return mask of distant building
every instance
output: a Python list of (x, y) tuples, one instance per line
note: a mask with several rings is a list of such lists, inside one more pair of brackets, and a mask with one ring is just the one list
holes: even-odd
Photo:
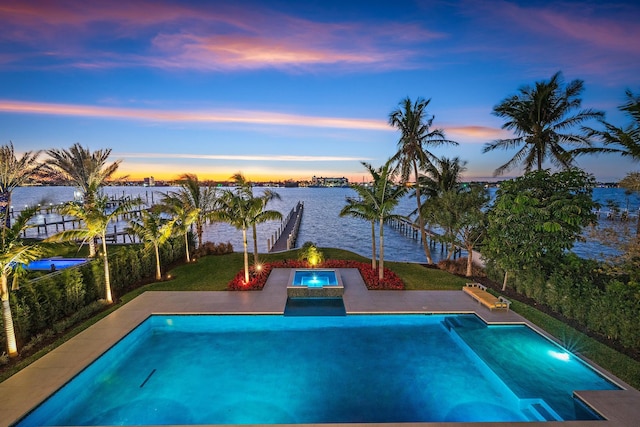
[(338, 178), (334, 177), (319, 177), (313, 176), (311, 182), (310, 187), (349, 187), (349, 182), (347, 178), (343, 177)]
[(143, 183), (144, 186), (147, 187), (151, 187), (155, 186), (155, 180), (153, 176), (149, 177), (145, 177)]

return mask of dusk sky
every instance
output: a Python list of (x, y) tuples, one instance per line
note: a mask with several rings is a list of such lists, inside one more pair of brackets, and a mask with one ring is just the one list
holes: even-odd
[[(434, 126), (461, 145), (431, 150), (438, 156), (458, 157), (469, 162), (465, 179), (491, 179), (494, 170), (513, 156), (516, 151), (496, 151), (482, 155), (484, 143), (511, 135), (501, 129), (504, 120), (491, 114), (494, 106), (523, 87), (562, 71), (565, 83), (577, 78), (584, 81), (583, 106), (604, 111), (609, 122), (623, 127), (629, 120), (616, 109), (625, 102), (625, 89), (640, 93), (640, 7), (637, 2), (477, 1), (288, 1), (5, 1), (0, 2), (0, 144), (13, 143), (17, 152), (68, 147), (77, 142), (93, 150), (111, 147), (113, 160), (122, 159), (121, 172), (135, 179), (151, 175), (158, 179), (171, 179), (189, 171), (204, 179), (226, 180), (238, 170), (251, 180), (309, 179), (313, 176), (345, 176), (358, 183), (366, 176), (361, 160), (380, 167), (396, 150), (399, 133), (387, 125), (389, 114), (404, 97), (432, 99), (428, 111), (435, 116)], [(618, 180), (640, 166), (617, 156), (582, 157), (577, 164), (603, 181)], [(521, 175), (516, 169), (504, 177)]]

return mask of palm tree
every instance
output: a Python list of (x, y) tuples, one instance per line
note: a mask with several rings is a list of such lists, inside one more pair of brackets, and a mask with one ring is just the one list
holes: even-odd
[(165, 194), (160, 205), (162, 210), (170, 215), (174, 221), (174, 231), (184, 236), (186, 260), (187, 263), (191, 262), (189, 246), (189, 232), (192, 225), (197, 219), (201, 209), (199, 209), (190, 204), (190, 200), (187, 196), (187, 193), (174, 192), (174, 195)]
[(587, 154), (610, 153), (619, 154), (624, 157), (629, 157), (634, 160), (640, 161), (640, 95), (634, 95), (630, 90), (626, 91), (627, 102), (617, 108), (631, 117), (631, 122), (624, 127), (618, 127), (601, 119), (600, 122), (604, 126), (604, 130), (598, 130), (590, 128), (585, 128), (589, 136), (595, 137), (601, 141), (603, 145), (599, 147), (590, 147), (573, 150), (572, 154), (576, 155)]
[(359, 197), (346, 197), (346, 204), (342, 209), (338, 215), (342, 217), (349, 216), (366, 220), (370, 222), (371, 226), (372, 254), (372, 270), (376, 270), (376, 243), (375, 226), (377, 218), (374, 211), (367, 202), (372, 196), (370, 188), (364, 185), (354, 184), (350, 187), (355, 190)]
[(263, 192), (262, 196), (258, 197), (254, 196), (251, 184), (241, 173), (235, 173), (232, 178), (235, 183), (237, 188), (245, 194), (250, 199), (256, 199), (256, 202), (252, 204), (251, 220), (254, 249), (254, 266), (259, 264), (258, 254), (257, 231), (257, 224), (263, 223), (270, 220), (282, 220), (282, 215), (280, 212), (266, 209), (267, 204), (272, 200), (280, 200), (280, 194), (268, 189)]
[(588, 120), (602, 118), (604, 113), (590, 109), (580, 109), (582, 101), (580, 97), (584, 87), (583, 81), (576, 79), (563, 87), (561, 72), (556, 72), (549, 81), (537, 81), (534, 87), (526, 86), (519, 89), (519, 94), (510, 96), (493, 108), (493, 115), (508, 119), (501, 128), (513, 131), (516, 137), (507, 139), (501, 139), (486, 144), (482, 152), (486, 153), (498, 149), (520, 148), (513, 158), (494, 171), (494, 176), (501, 175), (522, 163), (527, 173), (533, 169), (542, 170), (544, 162), (548, 160), (555, 166), (566, 170), (572, 167), (573, 157), (570, 152), (565, 149), (563, 145), (572, 145), (580, 147), (587, 147), (591, 145), (588, 134), (572, 133), (572, 128)]
[(439, 129), (430, 130), (435, 116), (429, 116), (426, 109), (430, 101), (419, 98), (414, 102), (408, 97), (399, 103), (398, 108), (390, 113), (389, 122), (391, 126), (400, 130), (401, 134), (398, 144), (398, 152), (392, 157), (393, 161), (397, 162), (401, 178), (404, 183), (408, 182), (409, 178), (413, 173), (416, 192), (418, 223), (421, 233), (421, 239), (428, 264), (433, 262), (427, 239), (427, 233), (421, 207), (422, 201), (418, 180), (420, 170), (426, 168), (436, 157), (429, 151), (429, 147), (435, 147), (447, 144), (458, 145), (456, 142), (445, 139), (443, 130)]
[(425, 168), (425, 175), (420, 177), (419, 186), (428, 197), (431, 203), (423, 205), (423, 216), (431, 223), (437, 224), (444, 230), (444, 234), (438, 238), (451, 245), (447, 255), (448, 260), (453, 256), (456, 239), (454, 230), (462, 213), (458, 211), (457, 206), (460, 201), (459, 193), (463, 190), (460, 181), (461, 175), (466, 169), (466, 162), (457, 157), (452, 158), (442, 157), (433, 162)]
[(444, 192), (459, 189), (460, 185), (461, 174), (466, 171), (466, 166), (467, 162), (462, 160), (458, 157), (451, 158), (441, 157), (433, 162), (425, 168), (425, 175), (421, 176), (419, 181), (419, 185), (425, 195), (429, 197), (436, 197)]
[(17, 274), (16, 269), (20, 269), (22, 264), (26, 264), (44, 255), (44, 250), (41, 246), (33, 244), (25, 244), (20, 236), (29, 227), (28, 221), (37, 212), (37, 206), (23, 210), (14, 222), (13, 226), (4, 228), (0, 242), (0, 299), (2, 303), (2, 313), (4, 329), (7, 343), (7, 352), (10, 358), (18, 355), (17, 346), (10, 304), (8, 282), (10, 274)]
[(393, 182), (398, 172), (392, 168), (393, 158), (390, 158), (384, 165), (375, 170), (369, 163), (362, 162), (363, 166), (368, 170), (372, 177), (372, 189), (367, 189), (361, 186), (354, 186), (358, 194), (362, 199), (361, 203), (367, 205), (366, 211), (370, 213), (372, 218), (376, 218), (378, 222), (379, 232), (379, 256), (378, 271), (380, 281), (384, 278), (384, 222), (396, 218), (403, 218), (402, 216), (391, 213), (408, 190), (404, 185), (397, 185)]
[(0, 227), (10, 227), (10, 210), (12, 194), (14, 189), (28, 182), (38, 175), (43, 165), (36, 160), (42, 151), (29, 151), (23, 154), (20, 159), (16, 158), (12, 141), (9, 144), (0, 146)]
[[(107, 161), (112, 149), (97, 150), (93, 152), (77, 143), (67, 150), (61, 149), (51, 149), (46, 151), (50, 158), (47, 165), (53, 175), (78, 187), (82, 194), (84, 211), (89, 212), (94, 211), (93, 207), (97, 202), (99, 191), (113, 176), (119, 167), (121, 159), (107, 165)], [(89, 244), (89, 256), (94, 257), (96, 253), (96, 243), (90, 239)]]
[(237, 229), (242, 230), (243, 239), (244, 269), (245, 283), (249, 282), (248, 246), (247, 241), (247, 229), (251, 226), (253, 216), (252, 211), (255, 200), (249, 198), (240, 190), (236, 192), (229, 190), (224, 190), (218, 200), (218, 207), (214, 214), (215, 219), (228, 223)]
[(60, 208), (60, 214), (74, 216), (82, 222), (83, 227), (60, 232), (44, 240), (50, 242), (72, 241), (81, 240), (83, 244), (87, 242), (91, 242), (99, 238), (102, 243), (102, 252), (104, 265), (105, 285), (105, 299), (110, 305), (113, 301), (110, 279), (110, 273), (106, 240), (107, 228), (111, 222), (116, 220), (121, 215), (125, 213), (130, 212), (134, 205), (139, 204), (139, 200), (124, 201), (117, 206), (113, 211), (107, 212), (108, 197), (104, 196), (98, 196), (94, 197), (92, 205), (88, 207), (71, 202), (66, 204)]
[(282, 217), (281, 213), (276, 211), (264, 210), (266, 203), (264, 199), (254, 197), (250, 186), (242, 174), (238, 173), (231, 178), (237, 183), (235, 191), (229, 190), (225, 190), (218, 201), (218, 208), (214, 214), (215, 219), (228, 223), (243, 232), (244, 267), (245, 279), (246, 284), (249, 280), (247, 230), (258, 222), (281, 219)]
[(167, 195), (181, 201), (188, 211), (197, 211), (196, 219), (193, 222), (196, 228), (196, 233), (198, 240), (198, 247), (201, 247), (203, 243), (203, 237), (204, 227), (207, 221), (211, 219), (216, 207), (217, 193), (215, 188), (208, 186), (201, 188), (197, 175), (188, 173), (180, 176), (179, 181), (180, 190), (176, 191), (168, 192)]
[(158, 281), (162, 279), (160, 258), (159, 247), (167, 241), (173, 233), (174, 220), (166, 220), (161, 217), (161, 213), (159, 209), (153, 209), (149, 210), (142, 210), (140, 218), (133, 219), (130, 223), (129, 230), (145, 242), (145, 249), (149, 249), (153, 248), (156, 261), (156, 273), (155, 277)]

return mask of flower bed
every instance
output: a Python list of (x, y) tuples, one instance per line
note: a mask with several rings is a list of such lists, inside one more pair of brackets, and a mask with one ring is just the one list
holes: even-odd
[[(377, 269), (373, 271), (369, 263), (350, 260), (327, 260), (316, 267), (318, 268), (357, 268), (359, 271), (368, 289), (373, 290), (402, 290), (405, 288), (402, 279), (389, 269), (384, 268), (384, 277), (382, 281), (379, 280)], [(239, 271), (227, 286), (229, 290), (261, 290), (264, 286), (270, 273), (273, 268), (310, 268), (310, 266), (306, 261), (292, 260), (286, 260), (270, 263), (264, 263), (259, 270), (252, 266), (249, 268), (249, 283), (244, 283), (244, 270)]]

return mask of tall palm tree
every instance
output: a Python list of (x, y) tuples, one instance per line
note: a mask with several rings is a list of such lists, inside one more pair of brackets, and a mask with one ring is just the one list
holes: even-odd
[(0, 227), (10, 227), (10, 210), (12, 194), (14, 189), (25, 184), (37, 176), (43, 166), (36, 160), (42, 151), (29, 151), (24, 153), (20, 159), (16, 157), (12, 141), (8, 144), (0, 146)]
[(174, 221), (174, 231), (184, 236), (186, 263), (192, 262), (191, 261), (189, 246), (189, 232), (192, 225), (198, 218), (200, 212), (200, 208), (195, 208), (191, 203), (186, 193), (177, 192), (173, 195), (165, 194), (161, 202), (161, 209), (172, 217)]
[(136, 204), (140, 204), (139, 200), (124, 201), (111, 211), (107, 210), (108, 197), (99, 195), (94, 198), (92, 205), (88, 207), (71, 202), (64, 205), (60, 208), (60, 214), (74, 216), (82, 222), (83, 226), (80, 228), (62, 231), (46, 239), (45, 242), (51, 242), (72, 241), (81, 240), (83, 244), (88, 242), (92, 242), (99, 238), (102, 243), (102, 251), (105, 281), (105, 299), (109, 304), (113, 302), (110, 279), (110, 274), (107, 247), (107, 230), (110, 223), (115, 220), (121, 215), (130, 211)]
[(256, 200), (249, 199), (241, 190), (235, 192), (231, 190), (224, 190), (218, 200), (218, 207), (214, 214), (215, 219), (221, 221), (228, 223), (237, 229), (242, 230), (243, 242), (244, 264), (244, 273), (245, 283), (249, 283), (248, 243), (247, 245), (247, 230), (251, 225), (253, 216), (251, 211)]
[(516, 137), (507, 139), (500, 139), (486, 144), (482, 152), (486, 153), (498, 149), (506, 150), (519, 148), (514, 157), (494, 171), (494, 176), (501, 175), (520, 164), (524, 165), (526, 173), (533, 169), (542, 170), (544, 162), (548, 160), (553, 165), (565, 170), (572, 167), (573, 155), (563, 146), (568, 145), (587, 147), (591, 145), (587, 132), (575, 133), (572, 128), (592, 119), (601, 119), (604, 113), (590, 109), (580, 109), (582, 101), (580, 97), (585, 85), (582, 80), (577, 79), (564, 86), (561, 73), (557, 72), (547, 81), (536, 82), (534, 87), (526, 86), (519, 89), (519, 94), (508, 97), (493, 108), (493, 115), (507, 119), (502, 128), (514, 131)]
[(201, 247), (203, 243), (203, 237), (204, 227), (207, 221), (211, 219), (216, 208), (217, 198), (217, 193), (215, 188), (209, 186), (201, 187), (197, 175), (188, 173), (180, 176), (179, 181), (180, 190), (166, 193), (170, 197), (174, 197), (180, 200), (189, 211), (193, 210), (197, 211), (197, 216), (193, 224), (195, 224), (198, 243), (198, 247)]
[(372, 270), (376, 270), (376, 243), (375, 226), (377, 219), (375, 212), (367, 201), (371, 196), (372, 190), (367, 186), (359, 184), (354, 184), (350, 187), (355, 190), (359, 197), (346, 197), (346, 205), (341, 210), (339, 214), (340, 217), (351, 216), (357, 218), (366, 220), (370, 222), (371, 226), (372, 254), (371, 264)]
[(252, 204), (251, 220), (254, 251), (254, 266), (259, 264), (258, 254), (257, 231), (257, 224), (263, 223), (270, 220), (279, 220), (283, 218), (281, 212), (266, 209), (267, 204), (273, 200), (280, 200), (281, 198), (279, 194), (269, 189), (265, 190), (261, 196), (257, 197), (254, 196), (251, 183), (240, 173), (237, 173), (232, 176), (232, 180), (236, 183), (236, 188), (243, 192), (249, 199), (255, 199), (255, 203)]
[[(109, 164), (107, 162), (112, 150), (111, 149), (97, 150), (93, 152), (77, 143), (66, 149), (51, 149), (46, 151), (50, 158), (46, 164), (53, 175), (76, 186), (82, 193), (84, 210), (88, 212), (92, 211), (98, 197), (100, 188), (112, 179), (119, 167), (121, 160), (117, 160)], [(96, 243), (90, 239), (89, 244), (90, 258), (96, 255)]]
[[(227, 223), (242, 231), (243, 235), (244, 267), (245, 279), (245, 283), (249, 281), (247, 230), (258, 222), (281, 219), (282, 216), (280, 212), (269, 210), (264, 210), (266, 203), (264, 199), (254, 197), (250, 185), (241, 173), (237, 173), (232, 178), (236, 184), (235, 191), (229, 190), (225, 190), (218, 201), (218, 208), (214, 214), (216, 219)], [(257, 247), (254, 252), (257, 253)]]
[(414, 102), (408, 97), (400, 102), (398, 108), (390, 113), (389, 124), (400, 131), (401, 135), (398, 144), (398, 151), (392, 158), (399, 168), (402, 181), (407, 184), (411, 175), (413, 175), (416, 192), (418, 223), (420, 230), (423, 247), (428, 263), (432, 263), (431, 253), (427, 240), (427, 232), (424, 219), (421, 212), (422, 199), (420, 189), (418, 185), (419, 172), (430, 164), (436, 157), (429, 151), (429, 147), (437, 147), (443, 145), (457, 145), (459, 143), (445, 139), (443, 129), (431, 129), (435, 117), (429, 115), (426, 110), (431, 100), (419, 98)]
[(153, 248), (156, 261), (156, 270), (155, 279), (159, 281), (162, 279), (159, 247), (167, 241), (173, 233), (174, 220), (167, 220), (162, 218), (161, 213), (159, 209), (152, 209), (150, 210), (141, 210), (141, 217), (131, 220), (129, 230), (139, 237), (145, 244), (145, 248), (149, 249)]
[(25, 244), (21, 238), (21, 234), (29, 227), (28, 222), (31, 217), (36, 213), (37, 207), (24, 209), (16, 219), (11, 227), (6, 227), (3, 231), (0, 241), (0, 298), (2, 305), (2, 313), (4, 329), (7, 343), (7, 354), (11, 357), (16, 357), (18, 353), (14, 327), (10, 304), (8, 282), (10, 274), (17, 274), (16, 270), (21, 266), (41, 257), (45, 252), (41, 246), (34, 244)]
[(368, 170), (373, 180), (371, 190), (362, 186), (354, 186), (355, 190), (362, 199), (361, 203), (367, 205), (366, 211), (370, 213), (372, 218), (376, 218), (378, 222), (379, 236), (379, 256), (378, 271), (380, 281), (384, 278), (384, 222), (396, 218), (403, 218), (402, 216), (393, 214), (393, 210), (407, 191), (407, 187), (395, 184), (394, 181), (397, 176), (397, 171), (392, 166), (394, 161), (392, 157), (382, 166), (376, 169), (366, 162), (361, 163)]

